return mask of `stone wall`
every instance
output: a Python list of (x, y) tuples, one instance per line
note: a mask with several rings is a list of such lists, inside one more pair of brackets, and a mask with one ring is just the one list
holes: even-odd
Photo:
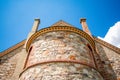
[(21, 52), (22, 46), (19, 48), (18, 48), (15, 50), (1, 57), (0, 58), (0, 80), (13, 80), (11, 79), (14, 73), (16, 66), (17, 62), (19, 58), (20, 57), (19, 52)]
[(111, 80), (119, 80), (120, 78), (120, 55), (112, 50), (104, 46), (97, 42), (96, 41), (96, 45), (97, 51), (102, 61), (103, 67), (100, 69), (103, 69), (105, 74), (107, 75), (105, 76)]
[(110, 62), (110, 64), (112, 67), (116, 75), (118, 80), (120, 80), (120, 54), (117, 53), (112, 50), (111, 50), (108, 48), (103, 46), (103, 50), (104, 49), (107, 56)]
[(92, 66), (93, 64), (94, 66), (93, 62), (94, 63), (92, 59), (92, 56), (91, 56), (89, 48), (87, 46), (88, 43), (90, 45), (86, 39), (82, 38), (78, 35), (74, 33), (66, 32), (62, 32), (62, 31), (60, 32), (54, 32), (48, 33), (37, 38), (38, 41), (35, 41), (34, 45), (33, 43), (32, 46), (32, 50), (28, 60), (28, 64), (26, 65), (31, 65), (36, 63), (37, 62), (49, 60), (60, 60), (58, 59), (65, 60), (63, 59), (71, 60), (75, 60), (84, 61), (84, 62), (89, 64), (90, 62)]
[(96, 70), (84, 65), (72, 63), (46, 63), (48, 64), (44, 64), (38, 65), (34, 67), (27, 69), (20, 78), (20, 80), (103, 80), (103, 78), (101, 76)]
[[(70, 80), (78, 80), (76, 79), (83, 80), (94, 80), (92, 79), (99, 80), (103, 80), (100, 74), (97, 72), (93, 57), (92, 47), (88, 40), (81, 36), (75, 33), (67, 31), (57, 31), (55, 32), (51, 32), (40, 35), (31, 45), (31, 47), (29, 50), (29, 56), (26, 65), (25, 70), (21, 75), (20, 80), (36, 79), (47, 80), (47, 77), (52, 77), (48, 79), (51, 80), (69, 80), (70, 77)], [(80, 69), (79, 71), (78, 68), (74, 66), (77, 65)], [(84, 70), (87, 74), (84, 75)], [(60, 76), (63, 75), (62, 77)], [(72, 71), (73, 69), (73, 73)], [(80, 68), (81, 67), (83, 68)]]

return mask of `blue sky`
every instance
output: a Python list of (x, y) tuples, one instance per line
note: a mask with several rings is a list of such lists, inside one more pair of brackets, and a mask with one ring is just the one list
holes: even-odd
[(82, 29), (80, 24), (79, 22), (80, 18), (84, 17), (87, 19), (87, 23), (92, 34), (96, 36), (99, 36), (104, 37), (106, 34), (109, 28), (114, 25), (117, 21), (120, 21), (120, 0), (0, 0), (0, 52), (12, 46), (25, 39), (26, 39), (27, 36), (31, 29), (35, 18), (40, 18), (41, 22), (39, 29), (50, 26), (51, 25), (60, 20), (63, 20), (81, 29)]

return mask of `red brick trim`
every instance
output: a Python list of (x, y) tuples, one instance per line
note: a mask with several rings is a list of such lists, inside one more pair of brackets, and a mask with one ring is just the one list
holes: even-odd
[(95, 44), (93, 38), (85, 32), (77, 28), (68, 26), (53, 26), (55, 27), (50, 27), (42, 29), (37, 32), (31, 36), (27, 42), (26, 46), (26, 50), (27, 52), (31, 44), (36, 38), (42, 34), (49, 33), (47, 32), (60, 31), (67, 31), (76, 33), (80, 35), (89, 41), (89, 42), (93, 48), (95, 48)]
[(72, 63), (81, 64), (92, 68), (98, 71), (94, 66), (94, 65), (89, 64), (85, 62), (76, 60), (50, 60), (48, 61), (43, 61), (29, 66), (24, 69), (19, 76), (19, 77), (28, 69), (38, 65), (50, 63), (59, 63), (57, 62), (64, 63)]

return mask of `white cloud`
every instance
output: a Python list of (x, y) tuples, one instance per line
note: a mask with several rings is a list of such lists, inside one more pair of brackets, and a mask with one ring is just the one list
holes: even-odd
[[(116, 46), (120, 48), (120, 22), (119, 20), (116, 24), (115, 22), (115, 25), (111, 27), (110, 28), (105, 36), (102, 40), (103, 40), (114, 45), (115, 46)], [(101, 39), (100, 36), (99, 38)]]

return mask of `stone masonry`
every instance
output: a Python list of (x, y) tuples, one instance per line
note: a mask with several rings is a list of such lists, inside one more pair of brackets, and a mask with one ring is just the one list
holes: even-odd
[(20, 56), (19, 53), (20, 53), (22, 49), (22, 45), (21, 47), (13, 51), (8, 54), (7, 54), (2, 57), (0, 57), (0, 80), (13, 80), (11, 79), (16, 68), (16, 65), (18, 60)]
[[(20, 80), (34, 80), (32, 79), (39, 80), (103, 80), (103, 79), (99, 72), (96, 70), (95, 63), (91, 54), (92, 53), (91, 48), (90, 50), (91, 45), (85, 38), (75, 33), (67, 31), (56, 31), (52, 32), (49, 32), (39, 36), (31, 45), (31, 47), (29, 53), (29, 57), (27, 61), (26, 68), (29, 67), (31, 68), (26, 69), (21, 75)], [(90, 47), (87, 46), (89, 45)], [(33, 65), (35, 66), (32, 66)]]
[(42, 29), (38, 31), (37, 31), (40, 21), (39, 19), (35, 19), (35, 21), (32, 30), (29, 34), (28, 38), (17, 44), (2, 52), (0, 52), (0, 80), (120, 80), (120, 49), (98, 38), (92, 36), (86, 22), (86, 19), (83, 18), (81, 23), (83, 28), (84, 28), (83, 31), (78, 29), (63, 21), (60, 21), (47, 28)]

